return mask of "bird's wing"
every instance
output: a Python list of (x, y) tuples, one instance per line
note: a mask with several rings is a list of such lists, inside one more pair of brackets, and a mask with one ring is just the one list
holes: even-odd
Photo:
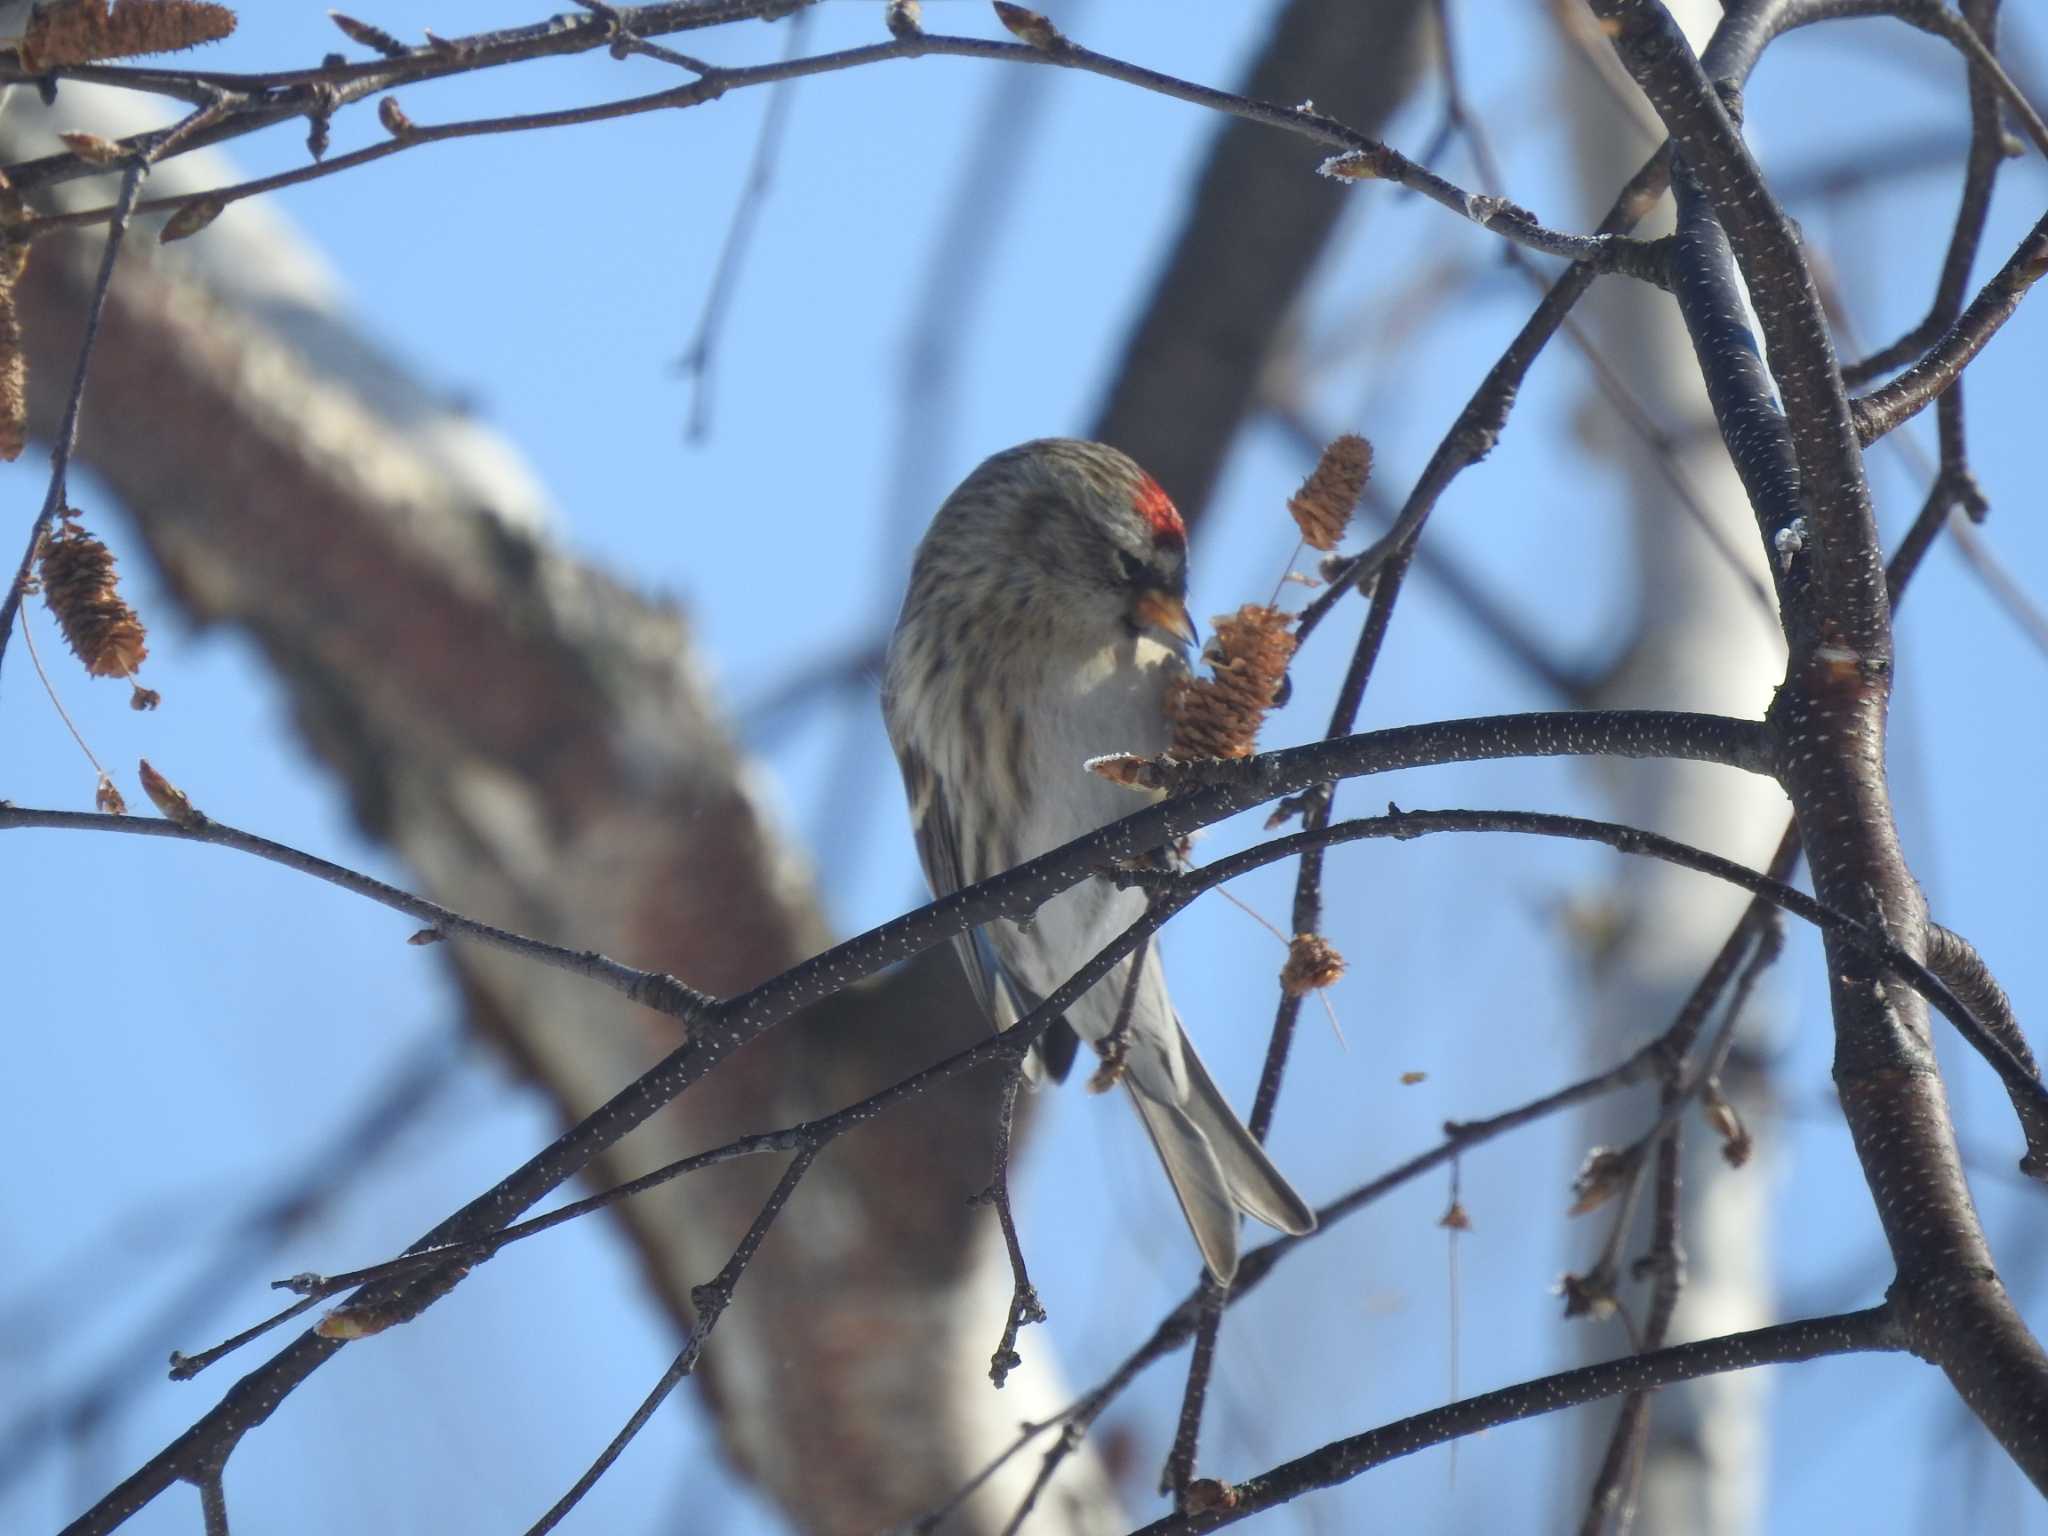
[[(898, 741), (897, 746), (920, 861), (934, 895), (942, 898), (960, 889), (967, 882), (963, 879), (957, 819), (940, 780), (922, 753), (912, 744)], [(994, 958), (977, 928), (959, 934), (952, 941), (980, 1006), (991, 1019), (998, 1019), (992, 1001), (992, 979), (996, 973)]]
[[(942, 897), (997, 871), (963, 872), (958, 822), (942, 782), (922, 753), (907, 741), (895, 743), (905, 783), (920, 860), (934, 894)], [(978, 926), (956, 935), (952, 943), (980, 1006), (997, 1030), (1007, 1029), (1041, 1000), (1026, 993), (1003, 968), (984, 931)], [(1041, 1036), (1034, 1050), (1034, 1061), (1056, 1080), (1064, 1080), (1077, 1052), (1078, 1038), (1062, 1018)]]

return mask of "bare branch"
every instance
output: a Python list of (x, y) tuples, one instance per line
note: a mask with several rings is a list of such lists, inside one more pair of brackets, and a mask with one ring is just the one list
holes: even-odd
[[(1784, 751), (1779, 765), (1821, 898), (1915, 952), (1925, 945), (1925, 903), (1902, 854), (1883, 776), (1892, 656), (1888, 593), (1855, 426), (1815, 286), (1792, 227), (1768, 189), (1716, 88), (1656, 0), (1588, 0), (1620, 57), (1666, 125), (1754, 298), (1771, 376), (1734, 380), (1716, 407), (1732, 450), (1741, 458), (1748, 442), (1727, 430), (1727, 406), (1776, 385), (1797, 482), (1778, 476), (1754, 499), (1765, 539), (1798, 528), (1801, 542), (1779, 580), (1791, 660), (1770, 714)], [(2048, 1448), (2032, 1430), (2048, 1408), (2048, 1359), (2001, 1286), (1969, 1194), (1918, 1001), (1889, 984), (1884, 965), (1836, 931), (1827, 946), (1836, 1031), (1836, 1078), (1858, 1155), (1900, 1273), (1891, 1301), (1915, 1351), (1941, 1364), (1968, 1403), (2035, 1484), (2048, 1488)], [(1722, 264), (1712, 239), (1677, 257), (1702, 284), (1719, 284)], [(1705, 358), (1727, 355), (1698, 329), (1697, 308), (1687, 316)], [(2025, 1076), (1998, 1043), (2001, 1076)]]
[(731, 1299), (739, 1280), (770, 1227), (781, 1214), (815, 1156), (815, 1148), (805, 1147), (798, 1151), (732, 1255), (715, 1279), (693, 1292), (700, 1315), (682, 1349), (627, 1422), (575, 1484), (528, 1530), (528, 1536), (545, 1536), (576, 1506), (640, 1431), (675, 1387), (694, 1370), (706, 1342)]
[(2048, 215), (2043, 216), (1960, 316), (1916, 363), (1889, 383), (1855, 400), (1852, 407), (1857, 438), (1864, 445), (1877, 441), (1953, 387), (1963, 371), (2016, 310), (2035, 282), (2048, 270)]
[[(143, 202), (137, 212), (171, 211), (201, 201), (222, 206), (259, 194), (324, 178), (422, 145), (463, 138), (535, 131), (699, 106), (735, 91), (886, 62), (939, 56), (993, 59), (1083, 71), (1277, 129), (1340, 152), (1331, 163), (1340, 179), (1389, 181), (1407, 187), (1488, 231), (1546, 253), (1654, 281), (1661, 268), (1636, 243), (1615, 235), (1580, 236), (1545, 227), (1529, 212), (1502, 199), (1473, 195), (1373, 138), (1311, 110), (1276, 106), (1093, 52), (1063, 38), (1052, 48), (919, 32), (884, 43), (760, 65), (716, 68), (677, 88), (580, 107), (435, 124), (407, 121), (402, 132), (389, 140), (292, 170), (183, 197)], [(576, 47), (545, 47), (529, 42), (526, 53), (456, 47), (464, 66), (402, 71), (398, 60), (266, 78), (266, 89), (320, 83), (349, 100), (402, 83), (548, 53), (583, 51), (600, 41), (586, 17)], [(216, 143), (304, 111), (245, 104), (226, 108), (224, 123), (186, 137), (181, 148)], [(73, 154), (10, 167), (7, 173), (23, 192), (90, 172), (90, 167)], [(35, 217), (22, 224), (22, 235), (32, 240), (57, 229), (105, 222), (111, 207)], [(191, 76), (223, 87), (230, 78)]]
[(4, 658), (19, 606), (41, 543), (67, 500), (67, 471), (75, 447), (89, 366), (129, 216), (135, 211), (141, 182), (147, 171), (147, 163), (138, 157), (127, 165), (116, 202), (110, 210), (99, 270), (87, 308), (83, 339), (51, 455), (52, 470), (43, 506), (31, 529), (22, 560), (0, 604), (0, 662)]
[(303, 873), (424, 922), (431, 937), (465, 939), (596, 981), (633, 1000), (689, 1022), (701, 1018), (713, 1000), (664, 974), (633, 969), (592, 950), (572, 950), (472, 919), (367, 875), (204, 816), (185, 824), (147, 817), (30, 809), (0, 803), (0, 830), (36, 828), (125, 833), (148, 837), (167, 837), (233, 849)]
[(1229, 1488), (1221, 1505), (1201, 1513), (1177, 1514), (1147, 1525), (1136, 1536), (1188, 1536), (1221, 1528), (1316, 1489), (1336, 1485), (1384, 1463), (1469, 1434), (1629, 1392), (1666, 1386), (1707, 1375), (1848, 1353), (1901, 1350), (1907, 1346), (1887, 1306), (1783, 1324), (1673, 1347), (1560, 1373), (1457, 1402), (1338, 1441)]

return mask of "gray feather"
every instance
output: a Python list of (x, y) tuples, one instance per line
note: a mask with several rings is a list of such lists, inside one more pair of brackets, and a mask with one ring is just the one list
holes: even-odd
[(1279, 1232), (1298, 1236), (1316, 1230), (1315, 1213), (1292, 1187), (1221, 1094), (1184, 1030), (1180, 1042), (1190, 1090), (1181, 1110), (1207, 1140), (1220, 1167), (1228, 1195), (1236, 1207)]
[(1226, 1286), (1234, 1277), (1238, 1262), (1240, 1213), (1227, 1188), (1225, 1175), (1209, 1140), (1182, 1108), (1150, 1097), (1133, 1086), (1130, 1094), (1210, 1273)]
[(1147, 1091), (1141, 1079), (1126, 1076), (1133, 1100), (1211, 1274), (1226, 1286), (1234, 1278), (1238, 1261), (1240, 1212), (1284, 1233), (1301, 1236), (1317, 1226), (1314, 1212), (1284, 1178), (1216, 1086), (1183, 1030), (1179, 1040), (1188, 1086), (1187, 1099), (1176, 1105)]

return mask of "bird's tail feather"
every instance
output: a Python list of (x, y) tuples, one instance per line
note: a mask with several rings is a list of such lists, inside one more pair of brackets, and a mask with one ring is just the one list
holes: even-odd
[(1240, 1211), (1283, 1233), (1298, 1235), (1315, 1230), (1315, 1213), (1282, 1175), (1221, 1094), (1183, 1031), (1180, 1041), (1188, 1088), (1186, 1099), (1178, 1105), (1154, 1097), (1129, 1078), (1133, 1098), (1212, 1275), (1226, 1284), (1234, 1276), (1238, 1253), (1238, 1217)]
[(1208, 1140), (1181, 1107), (1153, 1098), (1132, 1086), (1131, 1098), (1149, 1135), (1211, 1275), (1226, 1285), (1234, 1278), (1238, 1260), (1239, 1210), (1230, 1195), (1222, 1168)]

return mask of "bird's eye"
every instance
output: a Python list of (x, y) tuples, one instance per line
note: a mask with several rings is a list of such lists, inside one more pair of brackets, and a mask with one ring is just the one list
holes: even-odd
[(1145, 563), (1125, 550), (1116, 551), (1125, 582), (1134, 586), (1139, 585), (1146, 577), (1147, 573)]

